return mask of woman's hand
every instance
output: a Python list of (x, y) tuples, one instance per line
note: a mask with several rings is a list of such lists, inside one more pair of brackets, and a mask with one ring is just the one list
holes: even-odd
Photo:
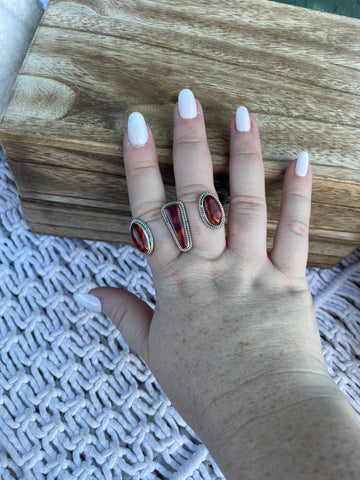
[[(127, 343), (143, 358), (174, 406), (210, 449), (216, 449), (216, 437), (226, 443), (250, 422), (267, 414), (285, 410), (296, 402), (338, 389), (328, 373), (322, 352), (318, 327), (306, 276), (309, 224), (311, 205), (312, 174), (306, 152), (301, 153), (299, 161), (292, 161), (286, 171), (283, 186), (280, 217), (271, 252), (266, 252), (267, 214), (265, 195), (264, 168), (257, 122), (244, 107), (239, 108), (230, 125), (231, 136), (229, 169), (230, 187), (230, 204), (226, 235), (224, 227), (216, 230), (206, 227), (199, 214), (198, 203), (200, 195), (207, 191), (215, 193), (211, 155), (207, 143), (202, 105), (187, 91), (182, 91), (174, 111), (173, 159), (177, 198), (185, 204), (193, 243), (191, 250), (182, 253), (172, 238), (161, 214), (161, 207), (168, 202), (160, 173), (154, 139), (149, 127), (134, 131), (133, 120), (142, 116), (132, 115), (124, 139), (124, 158), (132, 216), (144, 220), (154, 235), (154, 251), (147, 259), (153, 275), (157, 299), (155, 311), (131, 293), (116, 288), (104, 287), (95, 288), (89, 293), (101, 300), (101, 309), (118, 327)], [(195, 118), (181, 118), (178, 107), (182, 111), (195, 113)], [(142, 145), (132, 145), (128, 135), (132, 138)], [(296, 164), (302, 175), (296, 175)]]

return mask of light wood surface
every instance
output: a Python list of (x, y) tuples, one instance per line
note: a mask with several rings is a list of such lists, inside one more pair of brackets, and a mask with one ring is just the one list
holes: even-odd
[(81, 0), (74, 2), (51, 0), (49, 4), (22, 68), (0, 126), (0, 137), (18, 188), (24, 212), (32, 230), (37, 233), (127, 243), (132, 243), (127, 229), (131, 219), (122, 156), (122, 142), (129, 114), (137, 110), (143, 114), (155, 137), (160, 164), (169, 199), (175, 199), (172, 159), (173, 110), (181, 88), (191, 88), (203, 107), (216, 182), (220, 185), (227, 180), (229, 149), (229, 124), (239, 105), (245, 105), (259, 122), (265, 168), (268, 209), (268, 248), (272, 247), (272, 238), (278, 221), (283, 175), (288, 164), (303, 150), (309, 151), (313, 174), (313, 194), (308, 266), (331, 267), (360, 244), (360, 217), (358, 208), (360, 196), (360, 20), (286, 5), (267, 0), (251, 0), (216, 2), (177, 0), (171, 2), (142, 0), (137, 1)]

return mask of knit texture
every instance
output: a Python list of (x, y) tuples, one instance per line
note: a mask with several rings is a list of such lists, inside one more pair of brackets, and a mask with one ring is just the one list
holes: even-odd
[[(53, 480), (188, 479), (224, 479), (203, 443), (175, 410), (142, 359), (133, 353), (108, 317), (81, 308), (73, 299), (73, 293), (85, 293), (97, 286), (121, 287), (134, 293), (154, 308), (156, 300), (151, 273), (144, 256), (131, 246), (34, 234), (30, 231), (23, 213), (15, 183), (3, 153), (0, 149), (0, 479)], [(359, 353), (360, 331), (360, 250), (358, 249), (332, 269), (307, 268), (307, 276), (317, 316), (324, 356), (330, 373), (355, 410), (360, 421), (360, 382)]]
[(132, 352), (113, 323), (104, 315), (91, 312), (78, 306), (73, 299), (74, 292), (85, 293), (97, 286), (113, 286), (122, 287), (136, 294), (154, 308), (156, 302), (151, 272), (144, 257), (132, 247), (107, 243), (38, 235), (30, 231), (23, 213), (16, 187), (2, 151), (0, 151), (0, 478), (5, 480), (22, 479), (31, 480), (72, 479), (206, 479), (223, 478), (201, 441), (172, 406), (142, 359)]

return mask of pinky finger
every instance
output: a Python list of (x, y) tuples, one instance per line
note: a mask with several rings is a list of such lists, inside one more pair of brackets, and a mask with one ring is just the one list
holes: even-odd
[(285, 174), (282, 193), (280, 215), (279, 221), (275, 232), (273, 246), (269, 256), (274, 266), (284, 273), (293, 277), (300, 278), (305, 277), (308, 254), (309, 232), (309, 227), (311, 211), (312, 171), (309, 162), (309, 157), (307, 152), (301, 152), (297, 160), (294, 160), (287, 169)]

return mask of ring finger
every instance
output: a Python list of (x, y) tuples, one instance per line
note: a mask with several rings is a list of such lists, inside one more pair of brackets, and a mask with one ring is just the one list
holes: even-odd
[(230, 186), (230, 199), (227, 246), (240, 257), (243, 263), (253, 264), (255, 258), (257, 266), (262, 266), (267, 260), (266, 238), (267, 234), (267, 210), (265, 194), (265, 177), (258, 126), (256, 119), (250, 116), (246, 107), (239, 107), (236, 114), (231, 123), (231, 140), (229, 170)]

